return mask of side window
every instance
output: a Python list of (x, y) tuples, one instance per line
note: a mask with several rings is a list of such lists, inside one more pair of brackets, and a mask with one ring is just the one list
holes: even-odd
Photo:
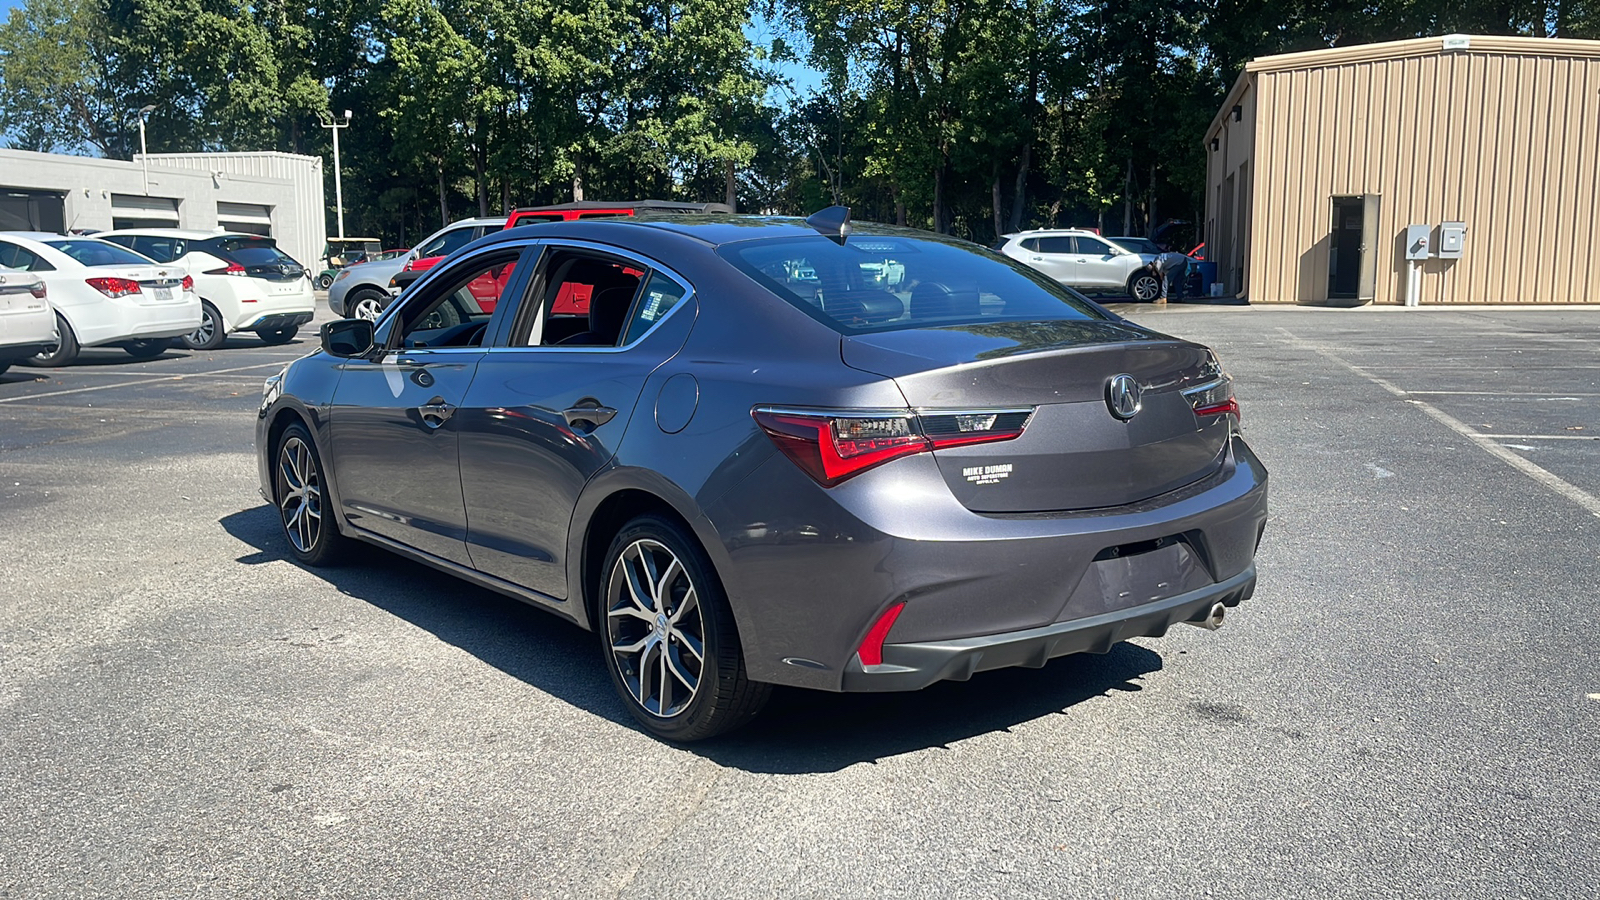
[(1092, 256), (1107, 256), (1113, 253), (1109, 245), (1093, 238), (1085, 237), (1077, 237), (1078, 250), (1080, 254)]
[(407, 349), (425, 347), (480, 347), (487, 324), (513, 278), (521, 252), (520, 248), (486, 256), (456, 268), (445, 277), (431, 281), (425, 294), (407, 297), (401, 316), (399, 347)]
[(448, 232), (425, 245), (419, 252), (419, 258), (427, 258), (449, 255), (474, 240), (474, 228), (460, 228)]
[(676, 282), (659, 273), (653, 273), (647, 283), (642, 297), (635, 306), (621, 343), (625, 345), (631, 343), (649, 331), (653, 325), (679, 304), (687, 292)]
[(511, 344), (521, 346), (616, 346), (629, 326), (630, 315), (645, 272), (628, 262), (600, 254), (574, 250), (552, 249), (547, 255), (542, 290), (538, 304), (529, 304), (529, 311), (513, 335)]
[(1039, 238), (1028, 238), (1021, 242), (1021, 247), (1025, 250), (1031, 252), (1039, 252)]
[(0, 266), (19, 270), (34, 271), (53, 271), (54, 267), (36, 254), (17, 245), (6, 242), (0, 242)]
[(1074, 239), (1069, 236), (1051, 236), (1039, 238), (1039, 252), (1050, 254), (1069, 254), (1078, 252), (1074, 244)]
[(175, 238), (139, 236), (134, 238), (130, 248), (159, 263), (169, 263), (183, 255), (184, 251), (184, 242)]

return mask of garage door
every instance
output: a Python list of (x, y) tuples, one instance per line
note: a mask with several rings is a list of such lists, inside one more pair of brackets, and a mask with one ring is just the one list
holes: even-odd
[(52, 233), (61, 233), (65, 231), (64, 194), (55, 192), (11, 190), (0, 188), (0, 231), (40, 231)]
[(218, 221), (221, 228), (228, 231), (271, 236), (271, 206), (230, 202), (218, 202)]
[(111, 194), (113, 228), (157, 227), (177, 227), (179, 223), (178, 203), (176, 199), (135, 195)]

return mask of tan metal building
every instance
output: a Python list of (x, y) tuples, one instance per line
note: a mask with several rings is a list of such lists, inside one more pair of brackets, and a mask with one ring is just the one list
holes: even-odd
[(1419, 303), (1600, 303), (1600, 191), (1600, 41), (1452, 35), (1263, 57), (1248, 63), (1207, 131), (1206, 257), (1217, 262), (1223, 293), (1255, 301), (1344, 305), (1405, 302), (1410, 290)]

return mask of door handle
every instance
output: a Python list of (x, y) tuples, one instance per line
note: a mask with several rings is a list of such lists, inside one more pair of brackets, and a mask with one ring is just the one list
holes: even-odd
[(1038, 262), (1043, 261), (1043, 257), (1036, 255), (1032, 257), (1032, 261)]
[(440, 397), (435, 397), (427, 403), (416, 407), (425, 425), (432, 429), (436, 429), (442, 426), (453, 414), (457, 407)]
[(591, 422), (595, 428), (607, 423), (616, 415), (617, 409), (596, 405), (579, 405), (563, 410), (563, 416), (569, 426), (575, 427), (581, 422)]

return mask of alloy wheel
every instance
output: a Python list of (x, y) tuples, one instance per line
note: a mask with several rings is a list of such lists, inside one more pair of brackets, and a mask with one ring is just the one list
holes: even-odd
[(1134, 279), (1131, 292), (1135, 299), (1141, 302), (1148, 302), (1157, 298), (1160, 293), (1160, 282), (1153, 276), (1147, 274), (1138, 276)]
[(633, 542), (618, 556), (610, 576), (607, 591), (607, 638), (617, 669), (634, 702), (653, 717), (667, 719), (679, 715), (693, 702), (700, 688), (705, 665), (705, 626), (697, 590), (681, 560), (668, 547), (654, 540), (642, 538)]
[(310, 553), (320, 539), (322, 527), (322, 488), (319, 474), (310, 446), (300, 437), (292, 434), (282, 445), (279, 452), (276, 477), (278, 504), (281, 518), (287, 537), (300, 553)]
[(363, 296), (354, 303), (351, 311), (354, 317), (376, 321), (383, 309), (381, 302), (375, 297)]
[(217, 324), (211, 315), (205, 313), (198, 328), (184, 337), (185, 342), (194, 347), (208, 346), (216, 334)]

